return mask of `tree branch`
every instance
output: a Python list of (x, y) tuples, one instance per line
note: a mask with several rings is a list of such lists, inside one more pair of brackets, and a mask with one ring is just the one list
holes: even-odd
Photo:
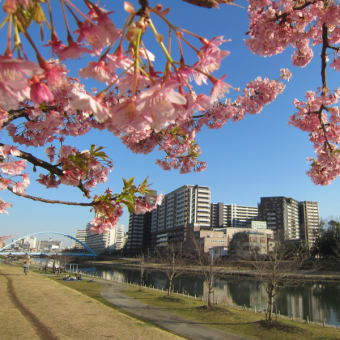
[[(24, 159), (35, 166), (37, 166), (43, 168), (51, 173), (55, 174), (59, 176), (63, 176), (63, 171), (58, 167), (40, 159), (36, 157), (29, 153), (19, 150), (18, 149), (19, 154), (17, 155), (16, 156), (22, 159)], [(0, 146), (4, 146), (4, 144), (0, 142)]]
[[(327, 25), (323, 22), (322, 31), (322, 37), (323, 41), (321, 55), (321, 67), (322, 89), (322, 96), (326, 96), (328, 91), (327, 84), (326, 74), (327, 60), (327, 48), (329, 47), (328, 34), (328, 29)], [(329, 150), (330, 152), (334, 151), (328, 140), (326, 128), (322, 118), (322, 111), (325, 109), (323, 105), (321, 105), (318, 115), (318, 116), (321, 126), (325, 140), (325, 145)]]
[[(8, 125), (14, 120), (18, 118), (25, 118), (28, 120), (30, 120), (28, 114), (27, 115), (27, 110), (32, 110), (35, 108), (32, 106), (28, 106), (19, 109), (13, 110), (9, 110), (8, 112), (8, 116), (7, 120), (3, 123), (2, 127), (6, 127)], [(44, 113), (46, 113), (52, 110), (56, 110), (58, 108), (55, 106), (45, 106), (45, 107), (41, 109)]]
[(22, 193), (14, 192), (13, 188), (9, 186), (6, 188), (14, 194), (18, 196), (30, 199), (35, 201), (39, 201), (44, 203), (55, 204), (71, 205), (76, 206), (92, 207), (96, 205), (98, 203), (91, 201), (93, 202), (88, 203), (74, 202), (62, 201), (58, 200), (54, 200), (46, 199)]
[[(29, 153), (19, 150), (18, 149), (19, 154), (17, 155), (16, 156), (22, 159), (24, 159), (35, 166), (37, 166), (46, 170), (53, 174), (58, 175), (56, 176), (62, 177), (64, 174), (63, 170), (59, 168), (59, 167), (48, 162), (42, 160), (36, 157)], [(83, 183), (80, 180), (79, 183), (77, 187), (83, 192), (84, 196), (88, 197), (89, 199), (89, 190), (84, 187)], [(0, 142), (0, 146), (4, 146), (4, 144)]]
[(322, 87), (322, 94), (325, 96), (328, 90), (327, 87), (326, 75), (327, 57), (327, 49), (329, 45), (328, 40), (328, 29), (326, 24), (324, 23), (323, 22), (322, 30), (322, 34), (323, 42), (321, 56), (321, 67)]
[(9, 110), (8, 112), (8, 116), (7, 120), (3, 122), (2, 127), (3, 128), (10, 124), (12, 121), (18, 118), (24, 118), (28, 119), (28, 114), (27, 116), (26, 109), (24, 108), (16, 110)]
[(191, 4), (197, 6), (208, 8), (218, 8), (219, 6), (219, 4), (229, 4), (233, 1), (231, 0), (183, 0), (183, 1)]

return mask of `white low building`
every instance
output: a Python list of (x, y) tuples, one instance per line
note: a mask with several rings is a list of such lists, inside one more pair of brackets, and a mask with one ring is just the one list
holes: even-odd
[(88, 246), (92, 249), (99, 254), (104, 252), (105, 250), (114, 248), (114, 246), (116, 239), (116, 232), (117, 232), (116, 228), (110, 229), (102, 233), (98, 233), (91, 231), (91, 226), (89, 223), (86, 228), (86, 238), (85, 242), (87, 246)]
[[(75, 238), (84, 243), (86, 242), (86, 229), (82, 229), (78, 228), (75, 235)], [(74, 248), (77, 249), (84, 249), (84, 247), (78, 242), (74, 242)]]

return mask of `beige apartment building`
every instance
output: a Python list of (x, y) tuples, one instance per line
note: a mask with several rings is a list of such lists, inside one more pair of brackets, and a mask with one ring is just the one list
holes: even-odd
[(165, 195), (162, 204), (152, 211), (151, 224), (151, 229), (152, 247), (165, 246), (170, 243), (183, 242), (187, 239), (187, 230), (189, 226), (194, 225), (198, 226), (203, 229), (210, 229), (210, 213), (211, 195), (209, 187), (194, 185), (185, 185)]
[(211, 204), (211, 228), (228, 227), (244, 227), (248, 225), (250, 221), (254, 220), (258, 218), (258, 207), (250, 206), (245, 206), (233, 204), (225, 204), (220, 202)]
[(310, 249), (315, 242), (316, 238), (320, 235), (320, 222), (319, 209), (318, 202), (306, 201), (302, 201), (304, 202), (299, 202), (300, 222), (301, 238)]

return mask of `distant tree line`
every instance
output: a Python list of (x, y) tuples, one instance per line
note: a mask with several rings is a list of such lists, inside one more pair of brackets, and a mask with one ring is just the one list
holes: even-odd
[(324, 259), (336, 258), (340, 258), (340, 221), (333, 220), (326, 221), (321, 221), (321, 225), (320, 234), (315, 243), (311, 251), (312, 255), (319, 258)]

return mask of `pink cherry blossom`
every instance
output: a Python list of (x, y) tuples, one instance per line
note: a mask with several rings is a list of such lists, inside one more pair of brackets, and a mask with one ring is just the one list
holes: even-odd
[(46, 84), (39, 82), (34, 82), (30, 87), (30, 97), (32, 101), (38, 104), (45, 103), (43, 102), (49, 103), (53, 101), (54, 97), (49, 88)]
[(49, 161), (52, 163), (54, 159), (56, 153), (55, 148), (52, 144), (50, 147), (49, 145), (49, 147), (45, 149), (45, 152), (49, 158)]
[(44, 175), (40, 174), (38, 180), (37, 178), (37, 182), (43, 185), (47, 188), (57, 188), (61, 183), (61, 181), (56, 178), (58, 177), (53, 174), (51, 175)]
[(117, 76), (112, 69), (108, 65), (104, 60), (100, 60), (99, 62), (90, 62), (87, 66), (86, 68), (80, 69), (79, 74), (80, 76), (84, 78), (88, 78), (92, 77), (92, 78), (104, 83), (108, 84), (113, 82), (117, 77)]
[[(111, 13), (106, 13), (98, 8), (96, 11), (91, 11), (91, 15), (92, 21), (87, 20), (79, 25), (79, 29), (75, 32), (79, 33), (78, 42), (85, 40), (92, 45), (92, 53), (99, 55), (101, 51), (104, 47), (108, 46), (116, 41), (120, 35), (120, 31), (116, 29), (116, 27), (108, 16)], [(93, 24), (93, 20), (99, 21), (97, 25)]]
[(6, 188), (12, 184), (12, 181), (10, 179), (6, 178), (0, 177), (0, 190), (3, 190), (8, 189)]
[(77, 59), (81, 57), (82, 55), (90, 52), (90, 50), (84, 47), (80, 44), (76, 42), (72, 41), (66, 46), (61, 45), (57, 48), (55, 48), (55, 53), (58, 55), (59, 59), (63, 61), (67, 59)]
[(102, 122), (109, 118), (111, 114), (108, 108), (100, 102), (100, 100), (94, 97), (82, 90), (74, 88), (70, 94), (70, 106), (75, 110), (82, 110), (84, 111), (94, 115), (98, 122)]
[(222, 81), (225, 77), (226, 76), (222, 76), (220, 79), (216, 79), (212, 81), (213, 83), (213, 87), (210, 93), (210, 103), (213, 104), (219, 99), (220, 99), (224, 98), (226, 93), (228, 93), (231, 87), (232, 86)]
[(26, 189), (30, 183), (29, 176), (27, 174), (23, 174), (22, 176), (21, 174), (22, 180), (23, 178), (22, 182), (16, 182), (13, 187), (13, 192), (21, 194), (24, 194)]
[(337, 54), (339, 55), (335, 58), (334, 59), (332, 63), (329, 65), (335, 69), (335, 70), (340, 71), (340, 53)]
[(16, 109), (19, 103), (27, 97), (29, 96), (28, 87), (28, 78), (42, 73), (42, 69), (36, 64), (30, 61), (23, 60), (21, 59), (17, 59), (0, 56), (0, 106), (6, 109)]
[(7, 209), (12, 207), (12, 204), (8, 202), (6, 202), (1, 199), (0, 200), (0, 214), (4, 214), (4, 213), (8, 214)]

